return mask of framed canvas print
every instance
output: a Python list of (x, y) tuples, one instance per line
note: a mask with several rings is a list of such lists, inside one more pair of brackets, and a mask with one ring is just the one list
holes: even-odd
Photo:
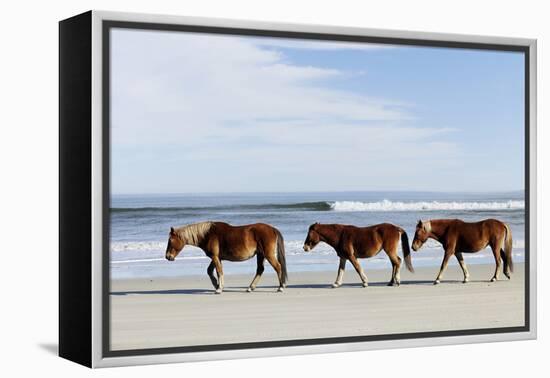
[(525, 39), (286, 24), (91, 11), (60, 22), (60, 187), (59, 352), (62, 357), (93, 367), (495, 341), (536, 338), (536, 150), (536, 41)]

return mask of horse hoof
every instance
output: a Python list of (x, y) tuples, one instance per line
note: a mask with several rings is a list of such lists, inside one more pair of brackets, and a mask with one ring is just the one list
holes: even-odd
[(216, 289), (215, 292), (215, 294), (221, 294), (222, 292), (222, 290), (220, 289)]
[(464, 279), (462, 283), (466, 284), (467, 283), (470, 281), (468, 279)]
[(279, 287), (277, 291), (278, 292), (284, 292), (284, 288), (283, 287)]
[(367, 282), (363, 282), (362, 286), (365, 288), (368, 287), (368, 283)]
[(434, 283), (434, 285), (436, 285), (440, 284), (440, 280), (435, 280)]
[(255, 288), (248, 287), (246, 290), (246, 292), (250, 292), (249, 293), (253, 291), (254, 289)]
[(491, 282), (495, 282), (498, 280), (494, 277), (489, 281)]
[(332, 286), (332, 288), (337, 288), (341, 286), (341, 284), (333, 283)]

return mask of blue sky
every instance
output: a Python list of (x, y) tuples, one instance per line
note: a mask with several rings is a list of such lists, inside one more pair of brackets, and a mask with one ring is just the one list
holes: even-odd
[(115, 29), (112, 33), (112, 148), (112, 193), (166, 193), (390, 190), (454, 191), (506, 191), (523, 189), (524, 161), (524, 62), (522, 53), (332, 42)]

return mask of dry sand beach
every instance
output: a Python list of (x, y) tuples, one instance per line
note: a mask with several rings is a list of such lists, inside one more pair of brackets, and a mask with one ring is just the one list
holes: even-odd
[(503, 280), (493, 283), (488, 282), (493, 273), (494, 265), (469, 265), (472, 281), (462, 285), (462, 273), (456, 264), (450, 265), (442, 283), (436, 287), (432, 284), (438, 270), (434, 267), (417, 268), (414, 274), (401, 270), (401, 287), (386, 287), (390, 274), (389, 270), (366, 270), (370, 286), (362, 289), (357, 275), (348, 265), (343, 287), (336, 289), (329, 288), (337, 272), (313, 272), (295, 273), (290, 276), (289, 286), (284, 293), (276, 293), (276, 277), (267, 269), (256, 291), (252, 293), (244, 292), (254, 275), (226, 275), (224, 294), (216, 295), (206, 275), (177, 278), (113, 280), (111, 290), (111, 350), (120, 350), (198, 345), (383, 334), (522, 326), (524, 322), (524, 264), (517, 263), (511, 281)]

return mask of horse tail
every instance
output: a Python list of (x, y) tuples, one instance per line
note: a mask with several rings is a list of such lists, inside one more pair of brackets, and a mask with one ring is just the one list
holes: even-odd
[(412, 264), (411, 253), (410, 249), (408, 236), (404, 229), (400, 229), (402, 246), (404, 256), (405, 264), (407, 268), (410, 272), (414, 272), (414, 269)]
[(504, 251), (507, 264), (510, 270), (510, 272), (513, 272), (512, 250), (512, 246), (513, 242), (512, 237), (512, 233), (508, 224), (504, 223), (505, 229), (506, 229), (505, 244)]
[(284, 240), (284, 239), (282, 235), (279, 230), (275, 229), (275, 230), (277, 237), (277, 259), (281, 266), (282, 278), (282, 285), (286, 285), (288, 277), (286, 263)]

